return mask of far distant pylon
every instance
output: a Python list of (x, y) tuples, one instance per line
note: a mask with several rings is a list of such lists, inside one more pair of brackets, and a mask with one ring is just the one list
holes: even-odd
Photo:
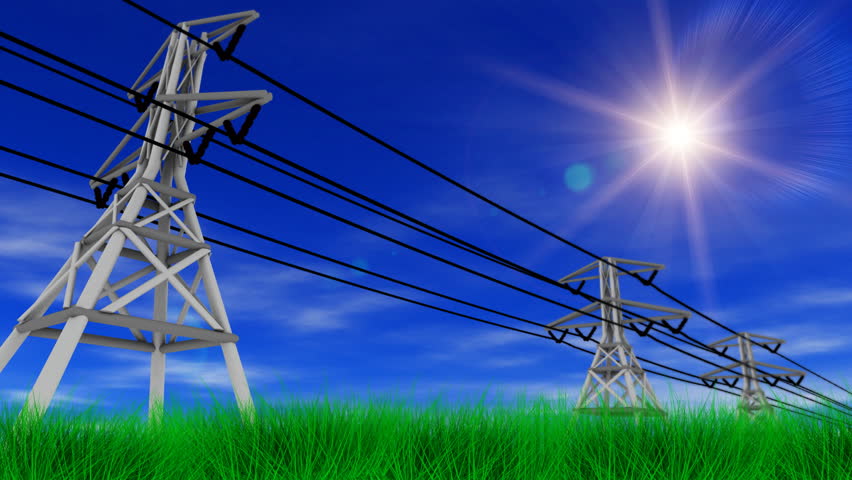
[[(777, 345), (771, 352), (776, 353), (785, 340), (750, 333), (742, 332), (707, 345), (713, 348), (722, 348), (722, 354), (730, 347), (739, 347), (741, 361), (712, 371), (702, 375), (702, 381), (712, 387), (721, 379), (726, 386), (734, 387), (740, 378), (744, 379), (739, 411), (753, 417), (759, 413), (772, 413), (772, 407), (768, 403), (765, 395), (759, 383), (759, 378), (775, 377), (774, 387), (783, 376), (792, 383), (792, 377), (800, 377), (796, 384), (800, 384), (806, 374), (801, 371), (755, 361), (752, 350), (752, 337), (760, 337), (763, 341), (753, 340), (761, 346)], [(755, 370), (755, 365), (785, 370), (789, 373), (779, 374), (766, 373), (758, 375)], [(715, 373), (734, 368), (742, 366), (742, 374), (714, 375)], [(736, 337), (736, 343), (722, 345)], [(728, 382), (728, 378), (734, 378), (733, 382)], [(706, 382), (712, 379), (711, 383)]]
[[(600, 299), (612, 306), (596, 301), (580, 309), (582, 312), (591, 313), (600, 309), (601, 317), (615, 323), (600, 321), (568, 325), (564, 324), (583, 315), (577, 311), (548, 324), (548, 333), (552, 330), (564, 331), (573, 328), (578, 334), (580, 328), (593, 327), (586, 337), (590, 337), (599, 326), (603, 327), (601, 339), (575, 408), (577, 412), (598, 415), (606, 408), (612, 415), (661, 416), (667, 415), (656, 398), (645, 374), (624, 334), (624, 327), (640, 332), (634, 324), (649, 320), (627, 317), (618, 307), (622, 306), (666, 312), (664, 316), (647, 317), (651, 320), (664, 322), (671, 319), (683, 319), (684, 324), (691, 312), (621, 299), (618, 276), (628, 274), (613, 266), (617, 264), (645, 267), (628, 271), (633, 274), (650, 271), (654, 272), (652, 276), (666, 267), (664, 265), (609, 257), (604, 257), (603, 261), (596, 261), (559, 280), (563, 284), (581, 281), (580, 289), (587, 280), (600, 279)], [(575, 277), (596, 268), (600, 271), (597, 275), (580, 278)], [(622, 393), (616, 392), (616, 387), (620, 387)], [(615, 403), (611, 405), (611, 396)]]

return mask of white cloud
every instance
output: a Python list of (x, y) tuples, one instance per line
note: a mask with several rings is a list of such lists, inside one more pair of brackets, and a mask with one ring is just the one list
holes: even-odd
[[(101, 406), (106, 405), (111, 405), (112, 402), (101, 400), (100, 398), (92, 400), (81, 398), (67, 394), (56, 392), (52, 398), (51, 405), (62, 404), (70, 404), (87, 405), (96, 403)], [(19, 389), (3, 389), (0, 393), (7, 401), (14, 402), (24, 402), (29, 394), (31, 390)]]
[(3, 237), (0, 237), (0, 255), (11, 258), (19, 259), (22, 257), (29, 257), (59, 259), (65, 259), (69, 257), (73, 249), (73, 243), (75, 240), (68, 238), (60, 238), (49, 236), (42, 237), (37, 231), (31, 235), (21, 236), (13, 230), (7, 229), (3, 229)]
[(456, 350), (460, 352), (465, 352), (474, 350), (503, 347), (511, 344), (526, 343), (532, 338), (518, 332), (505, 330), (494, 330), (476, 334), (470, 334), (458, 337), (453, 341)]
[(540, 357), (530, 356), (515, 356), (511, 357), (502, 357), (492, 358), (481, 363), (485, 366), (496, 368), (508, 368), (529, 365), (538, 363), (541, 360)]
[[(249, 265), (241, 265), (234, 274), (220, 276), (220, 285), (228, 313), (254, 313), (252, 317), (276, 324), (283, 330), (302, 333), (319, 332), (349, 328), (356, 322), (363, 322), (364, 315), (375, 312), (384, 312), (391, 308), (405, 306), (406, 302), (359, 289), (345, 288), (330, 292), (316, 290), (317, 282), (329, 280), (291, 269)], [(418, 293), (380, 286), (380, 290), (414, 299), (418, 299)], [(329, 266), (314, 268), (322, 272), (329, 272)], [(365, 283), (362, 277), (355, 282)]]
[[(209, 387), (213, 389), (231, 390), (232, 387), (224, 359), (221, 355), (221, 348), (211, 347), (215, 352), (213, 361), (196, 361), (181, 359), (178, 353), (166, 355), (166, 382), (197, 387)], [(92, 371), (91, 375), (111, 389), (136, 388), (148, 389), (150, 377), (150, 357), (144, 353), (118, 350), (104, 352), (112, 359), (126, 363), (109, 369)], [(250, 386), (277, 382), (280, 378), (291, 380), (303, 378), (304, 374), (298, 371), (264, 366), (259, 367), (247, 365), (242, 357), (243, 367)]]
[(367, 292), (347, 297), (341, 296), (334, 296), (334, 300), (322, 304), (328, 306), (311, 306), (299, 309), (287, 317), (282, 318), (287, 326), (301, 332), (307, 332), (325, 330), (337, 330), (347, 328), (362, 320), (355, 319), (354, 316), (374, 312), (381, 312), (395, 306), (401, 306), (402, 302)]
[(830, 305), (834, 306), (847, 305), (852, 305), (852, 288), (848, 287), (824, 287), (822, 288), (813, 288), (801, 292), (790, 299), (792, 303), (805, 306), (822, 305)]
[(46, 278), (42, 281), (32, 280), (28, 280), (17, 278), (13, 278), (7, 281), (0, 282), (0, 288), (11, 294), (27, 299), (29, 299), (34, 302), (47, 286), (49, 282), (50, 278)]
[(800, 336), (789, 339), (786, 344), (783, 345), (779, 351), (787, 356), (794, 357), (800, 355), (822, 354), (840, 351), (848, 351), (852, 345), (852, 337), (848, 336), (834, 336), (811, 335), (807, 336)]
[(71, 201), (57, 198), (52, 193), (27, 191), (27, 202), (21, 202), (19, 197), (12, 192), (6, 194), (0, 203), (0, 255), (16, 258), (21, 255), (30, 255), (33, 259), (58, 257), (67, 259), (73, 248), (73, 242), (79, 240), (83, 233), (90, 228), (100, 215), (99, 211)]

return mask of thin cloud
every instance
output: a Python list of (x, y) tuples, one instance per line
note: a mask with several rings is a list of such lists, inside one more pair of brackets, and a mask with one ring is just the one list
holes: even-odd
[(493, 368), (509, 368), (537, 364), (541, 359), (540, 357), (526, 356), (516, 356), (512, 357), (495, 358), (484, 361), (482, 365)]
[[(52, 404), (65, 404), (87, 405), (96, 403), (99, 405), (112, 405), (112, 402), (100, 400), (101, 399), (91, 400), (56, 392), (52, 399)], [(0, 391), (0, 395), (9, 402), (24, 402), (29, 394), (31, 390), (21, 389), (5, 389)]]
[(833, 336), (829, 337), (823, 336), (810, 336), (806, 337), (798, 337), (790, 339), (786, 344), (782, 346), (782, 353), (789, 356), (823, 354), (841, 351), (848, 351), (852, 344), (852, 337), (848, 336)]
[(829, 305), (833, 306), (852, 305), (852, 288), (846, 287), (837, 288), (835, 287), (829, 287), (825, 288), (814, 288), (800, 293), (792, 297), (791, 302), (799, 305), (806, 306)]
[[(207, 387), (220, 390), (231, 390), (232, 386), (223, 357), (219, 353), (217, 360), (199, 361), (186, 360), (167, 354), (166, 365), (166, 382), (195, 387)], [(101, 383), (112, 389), (126, 389), (147, 388), (150, 380), (150, 356), (141, 353), (138, 355), (133, 352), (116, 350), (104, 353), (116, 361), (123, 361), (130, 364), (109, 369), (91, 372)], [(247, 365), (244, 360), (243, 366), (250, 386), (277, 382), (281, 378), (288, 380), (297, 380), (307, 377), (306, 373), (293, 370), (267, 367), (256, 367)], [(217, 354), (222, 350), (215, 347), (209, 347), (215, 349)]]

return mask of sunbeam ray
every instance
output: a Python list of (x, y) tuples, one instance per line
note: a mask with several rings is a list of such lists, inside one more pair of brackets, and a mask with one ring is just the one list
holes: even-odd
[(564, 104), (582, 108), (588, 111), (605, 115), (614, 118), (628, 121), (645, 127), (654, 128), (654, 124), (643, 118), (620, 108), (598, 97), (574, 87), (541, 76), (515, 69), (504, 67), (494, 67), (495, 71), (505, 78)]

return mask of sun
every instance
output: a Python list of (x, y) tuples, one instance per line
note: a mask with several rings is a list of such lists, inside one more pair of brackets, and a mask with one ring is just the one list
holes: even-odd
[(692, 126), (684, 122), (673, 122), (664, 127), (661, 140), (670, 149), (681, 154), (687, 154), (692, 152), (698, 144), (697, 132)]

